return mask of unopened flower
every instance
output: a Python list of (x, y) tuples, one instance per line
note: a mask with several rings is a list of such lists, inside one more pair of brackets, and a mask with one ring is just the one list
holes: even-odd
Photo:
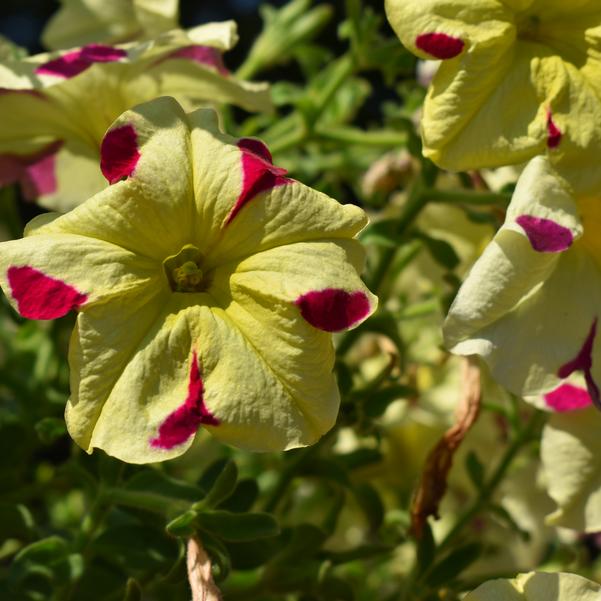
[[(434, 78), (424, 106), (422, 129), (425, 155), (445, 168), (462, 170), (522, 162), (547, 150), (554, 160), (563, 161), (567, 157), (566, 168), (578, 167), (568, 155), (600, 141), (597, 124), (601, 119), (601, 107), (598, 95), (601, 90), (601, 69), (597, 48), (601, 38), (601, 8), (596, 0), (585, 0), (576, 4), (559, 0), (539, 1), (465, 0), (386, 0), (386, 8), (389, 20), (403, 44), (420, 58), (441, 60), (441, 66)], [(581, 152), (578, 161), (587, 160), (586, 152)]]
[(601, 199), (575, 193), (573, 187), (553, 170), (546, 158), (538, 157), (530, 162), (520, 177), (504, 224), (474, 266), (460, 290), (451, 308), (444, 328), (447, 345), (453, 352), (466, 355), (479, 354), (488, 362), (495, 377), (511, 391), (544, 408), (562, 411), (581, 408), (593, 402), (600, 407), (601, 365), (600, 323), (601, 291)]
[(158, 461), (180, 455), (190, 446), (198, 428), (203, 425), (224, 442), (252, 450), (280, 450), (311, 444), (334, 425), (340, 399), (333, 373), (334, 353), (330, 333), (357, 325), (373, 311), (376, 301), (358, 277), (364, 258), (362, 247), (353, 237), (366, 223), (365, 213), (355, 206), (345, 206), (289, 178), (284, 170), (273, 165), (268, 149), (258, 140), (229, 138), (218, 130), (214, 111), (203, 108), (186, 115), (173, 98), (160, 98), (125, 113), (111, 126), (102, 143), (102, 170), (114, 184), (64, 216), (36, 218), (28, 227), (25, 238), (0, 245), (0, 284), (20, 314), (31, 319), (53, 319), (75, 309), (79, 312), (70, 347), (71, 395), (65, 414), (70, 435), (88, 452), (97, 447), (118, 458), (135, 463)]
[(109, 125), (125, 110), (140, 103), (162, 95), (173, 96), (188, 109), (215, 103), (232, 103), (249, 110), (269, 110), (271, 106), (267, 85), (238, 82), (229, 75), (222, 62), (221, 53), (236, 42), (235, 22), (226, 22), (201, 26), (187, 32), (176, 30), (163, 35), (152, 41), (115, 47), (95, 44), (62, 53), (46, 54), (0, 63), (0, 113), (11, 117), (3, 120), (0, 130), (0, 185), (19, 180), (27, 199), (37, 199), (43, 206), (62, 211), (70, 209), (107, 185), (98, 167), (101, 141)]
[(42, 40), (45, 46), (51, 49), (71, 48), (97, 42), (113, 44), (154, 37), (161, 33), (177, 27), (178, 9), (178, 0), (61, 0), (61, 7), (48, 23), (42, 35)]

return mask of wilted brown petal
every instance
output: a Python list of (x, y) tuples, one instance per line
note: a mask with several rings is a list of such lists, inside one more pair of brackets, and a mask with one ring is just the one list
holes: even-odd
[(421, 480), (413, 498), (411, 510), (411, 530), (416, 538), (420, 538), (426, 521), (429, 516), (438, 517), (438, 507), (446, 491), (448, 474), (452, 465), (454, 454), (476, 420), (479, 413), (481, 397), (481, 390), (480, 371), (476, 357), (465, 357), (462, 363), (462, 394), (457, 413), (455, 424), (445, 432), (441, 439), (430, 453), (426, 461)]

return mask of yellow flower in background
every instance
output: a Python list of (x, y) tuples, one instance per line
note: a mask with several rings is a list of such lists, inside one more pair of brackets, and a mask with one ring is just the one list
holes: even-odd
[(582, 408), (593, 402), (600, 407), (601, 357), (598, 330), (601, 302), (601, 245), (599, 235), (601, 220), (601, 200), (577, 193), (551, 166), (545, 157), (537, 157), (530, 162), (520, 177), (503, 225), (470, 272), (451, 307), (444, 328), (446, 343), (452, 352), (465, 355), (478, 354), (487, 360), (496, 379), (511, 391), (546, 409), (565, 411)]
[(64, 216), (42, 215), (28, 226), (25, 238), (0, 245), (0, 282), (11, 302), (23, 316), (34, 319), (54, 319), (75, 308), (79, 313), (70, 346), (71, 394), (66, 413), (68, 430), (78, 444), (90, 452), (96, 447), (132, 463), (159, 461), (180, 455), (191, 445), (196, 431), (201, 424), (224, 442), (252, 450), (281, 450), (311, 444), (332, 427), (337, 417), (339, 395), (333, 373), (334, 355), (330, 332), (347, 329), (365, 320), (377, 303), (358, 277), (365, 255), (355, 236), (367, 222), (364, 212), (355, 206), (345, 206), (287, 177), (286, 171), (273, 165), (268, 149), (256, 139), (234, 139), (219, 132), (214, 111), (204, 108), (187, 115), (172, 98), (160, 98), (124, 113), (108, 131), (102, 143), (102, 169), (113, 185)]
[(575, 574), (560, 572), (553, 573), (539, 572), (528, 572), (530, 573), (519, 574), (513, 579), (497, 579), (487, 581), (465, 597), (465, 601), (596, 601), (601, 596), (601, 587), (598, 583)]
[(113, 47), (94, 43), (65, 53), (43, 54), (20, 60), (0, 62), (0, 112), (11, 117), (4, 120), (0, 132), (0, 185), (20, 181), (25, 197), (54, 210), (67, 211), (105, 187), (107, 182), (98, 167), (101, 141), (108, 127), (122, 112), (139, 103), (164, 95), (174, 96), (188, 111), (204, 104), (231, 103), (252, 111), (270, 111), (272, 106), (268, 86), (237, 81), (229, 75), (222, 62), (222, 52), (232, 47), (237, 39), (235, 23), (231, 21), (200, 26), (188, 31), (174, 30), (151, 41)]
[(42, 41), (47, 48), (54, 49), (70, 48), (98, 42), (113, 44), (154, 37), (161, 33), (177, 27), (178, 15), (178, 0), (61, 0), (61, 7), (48, 23), (42, 35)]
[[(555, 0), (386, 0), (386, 9), (389, 20), (403, 44), (420, 58), (442, 60), (441, 66), (434, 78), (424, 105), (422, 128), (425, 155), (446, 169), (463, 170), (522, 162), (547, 150), (551, 158), (584, 178), (599, 179), (587, 149), (592, 145), (601, 143), (597, 125), (601, 120), (601, 67), (597, 50), (601, 41), (601, 6), (594, 0), (578, 0), (571, 2)], [(581, 173), (585, 161), (593, 170)]]

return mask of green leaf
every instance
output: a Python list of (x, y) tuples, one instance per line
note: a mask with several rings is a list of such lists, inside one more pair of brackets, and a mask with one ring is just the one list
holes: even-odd
[(373, 544), (366, 544), (344, 551), (328, 551), (323, 553), (323, 555), (326, 559), (334, 564), (342, 564), (360, 560), (375, 558), (385, 554), (393, 553), (396, 545)]
[(319, 590), (324, 599), (329, 599), (339, 601), (353, 601), (355, 598), (352, 586), (345, 580), (339, 577), (333, 576), (332, 574), (328, 574), (320, 584)]
[(452, 551), (431, 569), (426, 579), (429, 586), (433, 588), (439, 587), (457, 579), (463, 570), (467, 568), (482, 555), (483, 548), (480, 543), (471, 543), (460, 547)]
[(265, 564), (273, 558), (277, 553), (281, 551), (283, 544), (281, 537), (270, 537), (272, 538), (258, 539), (253, 541), (235, 542), (225, 542), (224, 544), (228, 551), (231, 559), (232, 568), (239, 570), (249, 570), (257, 568)]
[(370, 393), (364, 404), (364, 412), (367, 417), (372, 418), (381, 417), (391, 403), (399, 399), (409, 399), (417, 397), (417, 392), (413, 387), (402, 385), (393, 385)]
[(222, 509), (235, 512), (245, 512), (249, 511), (256, 501), (259, 495), (259, 488), (256, 480), (249, 478), (239, 480), (232, 494), (223, 502), (218, 506)]
[(67, 434), (66, 426), (63, 418), (45, 417), (37, 422), (35, 425), (35, 429), (41, 442), (47, 445), (51, 444), (63, 436)]
[(335, 455), (336, 461), (340, 463), (348, 470), (352, 470), (357, 469), (380, 462), (383, 457), (380, 451), (376, 449), (366, 448), (360, 448), (348, 453), (340, 454)]
[(187, 538), (193, 535), (195, 531), (194, 522), (197, 516), (197, 512), (193, 510), (189, 510), (170, 521), (166, 526), (166, 531), (171, 535), (177, 537), (183, 537)]
[(441, 239), (433, 238), (423, 233), (415, 233), (414, 235), (418, 238), (423, 241), (427, 249), (434, 260), (442, 266), (449, 270), (455, 269), (459, 265), (460, 260), (454, 248), (447, 242)]
[(436, 547), (430, 523), (426, 521), (423, 526), (421, 538), (417, 542), (417, 563), (420, 574), (421, 573), (425, 572), (432, 563), (435, 557)]
[(129, 479), (125, 484), (124, 489), (130, 491), (134, 491), (163, 498), (168, 503), (171, 499), (174, 505), (181, 505), (183, 501), (195, 502), (202, 498), (205, 494), (202, 488), (171, 477), (156, 469), (148, 468), (144, 468)]
[(124, 569), (130, 573), (165, 570), (176, 560), (179, 548), (177, 542), (167, 536), (163, 531), (144, 525), (127, 524), (110, 527), (91, 543), (95, 553), (107, 561)]
[(57, 536), (51, 536), (28, 545), (17, 554), (11, 566), (9, 574), (9, 580), (13, 588), (22, 588), (26, 590), (31, 586), (35, 589), (45, 581), (56, 586), (73, 582), (79, 578), (83, 571), (83, 559), (80, 555), (70, 553), (70, 546), (65, 539)]
[(238, 476), (238, 472), (236, 464), (230, 460), (224, 466), (222, 470), (218, 475), (208, 493), (204, 499), (193, 507), (194, 509), (207, 507), (213, 508), (219, 505), (232, 495), (236, 486)]
[(311, 0), (292, 0), (279, 9), (264, 4), (260, 11), (265, 23), (263, 31), (255, 41), (244, 63), (236, 74), (241, 78), (251, 78), (258, 72), (272, 66), (284, 63), (289, 60), (294, 48), (309, 41), (317, 35), (330, 19), (332, 15), (332, 7), (325, 5), (311, 8)]
[(204, 531), (197, 537), (210, 557), (212, 562), (212, 572), (216, 581), (224, 580), (229, 575), (231, 568), (231, 560), (228, 549), (225, 545), (218, 537), (214, 536), (208, 532)]
[(237, 513), (221, 510), (212, 511), (204, 511), (198, 514), (195, 521), (196, 527), (226, 541), (231, 541), (235, 542), (246, 541), (277, 536), (281, 532), (275, 519), (271, 514), (263, 513)]
[(477, 490), (481, 489), (484, 483), (485, 473), (485, 469), (474, 451), (470, 450), (466, 455), (465, 464), (466, 469), (471, 481)]
[(363, 244), (372, 245), (390, 248), (394, 248), (398, 247), (402, 240), (403, 236), (398, 234), (398, 219), (386, 219), (371, 223), (359, 234), (359, 238)]
[(318, 121), (319, 125), (329, 127), (344, 124), (352, 120), (371, 92), (371, 86), (367, 81), (357, 78), (350, 78), (343, 83), (324, 110), (322, 115)]
[(286, 562), (293, 564), (306, 558), (314, 556), (321, 548), (327, 538), (327, 534), (320, 528), (311, 524), (305, 523), (297, 526), (285, 532), (285, 545), (282, 551), (277, 557), (277, 561)]
[(366, 516), (370, 525), (372, 531), (378, 530), (383, 522), (385, 509), (379, 494), (374, 487), (367, 483), (362, 483), (354, 488), (353, 491), (358, 502)]
[(308, 476), (312, 476), (329, 480), (345, 487), (350, 485), (349, 477), (343, 465), (335, 460), (322, 457), (318, 457), (313, 460), (304, 464), (301, 469), (302, 475)]
[(15, 563), (29, 561), (41, 563), (51, 562), (66, 555), (69, 549), (69, 546), (66, 540), (58, 536), (52, 536), (33, 543), (22, 549), (15, 558)]
[(523, 541), (528, 542), (531, 538), (530, 533), (522, 529), (518, 524), (510, 513), (501, 505), (491, 505), (488, 510), (498, 517), (503, 524), (520, 536)]
[(33, 537), (35, 525), (33, 518), (30, 512), (26, 506), (21, 504), (16, 504), (0, 503), (0, 531), (4, 539), (11, 538), (15, 538), (23, 540), (28, 540)]

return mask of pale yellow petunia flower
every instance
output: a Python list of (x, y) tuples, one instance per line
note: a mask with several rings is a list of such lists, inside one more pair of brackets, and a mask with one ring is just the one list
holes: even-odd
[(253, 450), (281, 450), (312, 444), (335, 424), (339, 404), (331, 333), (359, 324), (374, 310), (377, 301), (357, 276), (364, 262), (364, 250), (354, 237), (368, 221), (362, 209), (342, 204), (287, 177), (286, 171), (273, 165), (268, 149), (256, 139), (234, 139), (218, 131), (215, 112), (205, 108), (186, 115), (174, 99), (162, 97), (125, 113), (111, 126), (102, 143), (102, 170), (113, 185), (62, 217), (43, 215), (28, 226), (25, 239), (0, 244), (0, 284), (17, 310), (26, 318), (53, 319), (75, 308), (79, 313), (70, 344), (71, 394), (66, 413), (68, 430), (78, 444), (90, 452), (96, 447), (127, 462), (144, 463), (180, 456), (192, 443), (197, 427), (204, 426), (226, 443)]
[(433, 80), (424, 105), (422, 128), (424, 154), (443, 167), (458, 170), (497, 166), (522, 162), (547, 151), (552, 160), (591, 187), (599, 184), (599, 177), (591, 156), (590, 147), (601, 149), (601, 136), (598, 125), (601, 120), (601, 64), (599, 60), (601, 41), (601, 4), (594, 0), (386, 0), (386, 10), (391, 24), (405, 46), (422, 59), (441, 59), (441, 65)]
[(154, 37), (164, 32), (177, 27), (179, 0), (61, 0), (61, 8), (52, 16), (42, 35), (42, 41), (48, 49), (62, 49), (94, 43), (104, 43), (113, 44)]
[(93, 44), (64, 53), (44, 54), (20, 60), (0, 62), (0, 114), (11, 116), (0, 126), (0, 185), (20, 181), (25, 197), (54, 210), (67, 211), (105, 187), (107, 183), (98, 167), (100, 144), (109, 125), (125, 110), (137, 104), (162, 95), (174, 96), (187, 110), (208, 104), (231, 103), (252, 111), (270, 111), (272, 106), (268, 86), (238, 81), (229, 74), (223, 65), (221, 53), (234, 45), (237, 39), (235, 23), (231, 21), (200, 26), (188, 31), (174, 30), (150, 41), (118, 46)]
[(579, 575), (561, 572), (530, 572), (517, 575), (514, 579), (497, 579), (487, 581), (465, 597), (465, 601), (597, 601), (601, 596), (601, 586), (596, 582), (587, 579)]
[(601, 223), (601, 198), (581, 194), (555, 171), (545, 157), (535, 157), (520, 176), (503, 225), (470, 272), (451, 307), (444, 328), (446, 343), (452, 352), (465, 355), (478, 354), (485, 358), (498, 381), (512, 391), (542, 408), (559, 411), (568, 411), (588, 406), (592, 401), (601, 407), (601, 339), (599, 335), (601, 304), (601, 245), (599, 234)]

